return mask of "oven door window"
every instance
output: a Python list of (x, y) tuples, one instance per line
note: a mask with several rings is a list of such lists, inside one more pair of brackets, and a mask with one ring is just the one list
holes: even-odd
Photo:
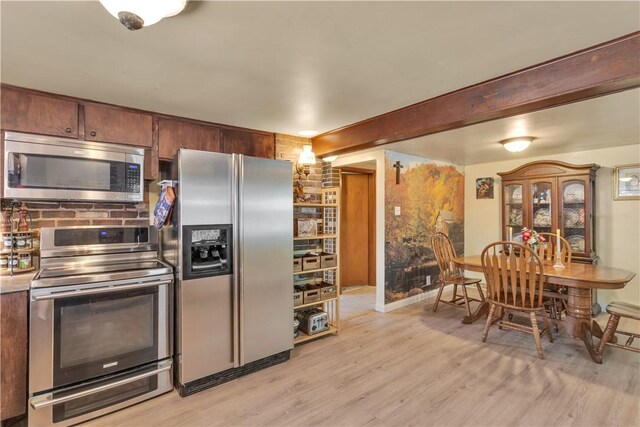
[(56, 300), (54, 307), (54, 386), (66, 385), (155, 361), (158, 354), (158, 286), (142, 289), (76, 297)]
[(10, 153), (8, 161), (8, 188), (50, 189), (67, 190), (84, 190), (114, 192), (125, 192), (126, 183), (125, 171), (127, 164), (123, 162), (84, 158), (18, 153)]

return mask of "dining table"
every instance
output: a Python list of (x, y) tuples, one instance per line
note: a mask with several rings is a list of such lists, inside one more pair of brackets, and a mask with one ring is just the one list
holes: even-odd
[[(554, 268), (554, 264), (549, 261), (543, 261), (545, 284), (565, 286), (567, 290), (567, 302), (565, 332), (574, 337), (583, 341), (591, 358), (595, 361), (599, 360), (596, 348), (593, 343), (593, 336), (601, 339), (603, 333), (597, 322), (591, 320), (592, 290), (597, 289), (611, 290), (623, 288), (635, 277), (635, 273), (623, 269), (594, 264), (588, 264), (573, 262), (566, 265), (562, 268)], [(477, 272), (483, 272), (480, 254), (454, 258), (452, 262), (462, 269)], [(471, 323), (487, 315), (489, 311), (489, 303), (484, 300), (470, 316), (465, 316), (461, 322), (466, 324)]]

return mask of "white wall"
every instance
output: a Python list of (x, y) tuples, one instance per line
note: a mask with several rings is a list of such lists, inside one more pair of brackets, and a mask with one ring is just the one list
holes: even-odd
[[(613, 201), (613, 165), (640, 163), (640, 145), (633, 145), (596, 150), (562, 154), (557, 155), (470, 165), (465, 167), (465, 254), (479, 254), (486, 244), (500, 239), (501, 182), (497, 172), (506, 172), (531, 161), (542, 160), (557, 160), (575, 164), (595, 163), (601, 166), (596, 175), (596, 206), (595, 210), (596, 245), (595, 250), (600, 259), (599, 264), (626, 269), (636, 273), (636, 277), (621, 290), (606, 291), (602, 290), (598, 291), (598, 301), (603, 308), (612, 300), (621, 300), (640, 305), (639, 277), (640, 273), (640, 201)], [(475, 200), (475, 180), (482, 177), (495, 177), (494, 200)]]
[[(376, 165), (376, 226), (376, 304), (375, 309), (381, 312), (385, 311), (384, 299), (385, 283), (385, 207), (385, 194), (384, 190), (385, 182), (385, 166), (384, 168), (385, 156), (383, 150), (368, 150), (346, 155), (340, 155), (336, 160), (331, 163), (333, 167), (341, 167), (371, 161), (375, 161)], [(349, 268), (342, 265), (341, 268)]]

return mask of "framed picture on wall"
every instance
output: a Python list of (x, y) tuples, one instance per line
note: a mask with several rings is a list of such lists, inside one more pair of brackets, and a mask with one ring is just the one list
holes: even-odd
[(614, 200), (640, 200), (640, 164), (629, 164), (627, 165), (622, 165), (614, 166), (614, 177), (613, 181), (614, 185)]
[(490, 177), (480, 178), (476, 179), (476, 199), (494, 199), (494, 179)]

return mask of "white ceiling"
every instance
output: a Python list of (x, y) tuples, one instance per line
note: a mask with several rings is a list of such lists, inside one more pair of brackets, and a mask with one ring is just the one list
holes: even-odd
[[(418, 138), (385, 145), (382, 149), (387, 149), (437, 160), (446, 161), (461, 165), (466, 165), (505, 160), (590, 150), (618, 146), (640, 144), (640, 89), (634, 89), (585, 101), (512, 117), (479, 124)], [(499, 141), (516, 136), (531, 136), (536, 138), (527, 150), (519, 153), (510, 153), (502, 147)]]
[(126, 30), (96, 2), (60, 1), (1, 1), (1, 80), (5, 83), (221, 123), (292, 134), (308, 129), (327, 131), (621, 36), (639, 29), (640, 2), (297, 2), (192, 2), (184, 13), (133, 33)]

